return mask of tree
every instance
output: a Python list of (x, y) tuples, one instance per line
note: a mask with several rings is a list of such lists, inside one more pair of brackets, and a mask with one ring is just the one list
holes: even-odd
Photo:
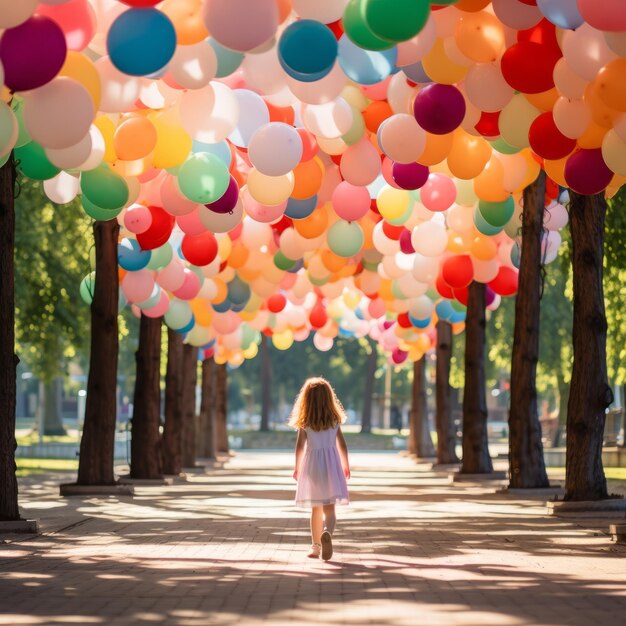
[(606, 353), (607, 322), (605, 312), (603, 288), (604, 228), (607, 204), (602, 194), (591, 196), (584, 196), (571, 192), (570, 221), (574, 301), (573, 320), (573, 349), (574, 353), (567, 419), (566, 466), (566, 500), (597, 500), (609, 497), (602, 462), (602, 446), (606, 409), (614, 398), (608, 383)]
[(15, 352), (14, 262), (15, 230), (14, 191), (15, 187), (15, 167), (12, 153), (8, 160), (0, 169), (0, 521), (11, 521), (21, 519), (18, 506), (18, 488), (16, 476), (15, 453), (16, 446), (15, 435), (16, 403), (16, 370), (19, 360)]
[(215, 364), (212, 357), (203, 359), (201, 373), (201, 402), (198, 426), (198, 440), (197, 455), (201, 458), (211, 460), (215, 460), (216, 456), (215, 435)]
[(227, 404), (228, 398), (228, 373), (226, 368), (226, 364), (219, 364), (216, 369), (216, 389), (215, 412), (216, 442), (216, 447), (218, 452), (225, 453), (229, 453), (229, 447), (227, 427), (227, 416), (228, 408)]
[(509, 486), (513, 488), (540, 488), (549, 486), (544, 460), (537, 400), (536, 373), (539, 351), (539, 336), (542, 255), (541, 251), (545, 190), (545, 173), (542, 172), (535, 182), (524, 190), (523, 201), (521, 254), (518, 289), (516, 299), (514, 333), (511, 367), (509, 422), (509, 455), (510, 473)]
[(130, 476), (134, 479), (155, 479), (162, 478), (162, 467), (160, 421), (160, 367), (161, 345), (161, 318), (152, 318), (141, 315), (139, 345), (136, 355), (137, 371), (135, 383), (134, 405), (132, 421)]
[(198, 349), (190, 344), (184, 344), (182, 354), (182, 377), (181, 381), (182, 389), (181, 401), (182, 409), (182, 461), (183, 467), (191, 468), (195, 467), (196, 461), (196, 432), (195, 428), (196, 420), (196, 397), (197, 375), (197, 353)]
[(426, 389), (426, 357), (422, 356), (419, 360), (413, 363), (413, 378), (411, 400), (411, 411), (409, 437), (409, 450), (420, 458), (435, 457), (435, 451), (430, 432), (428, 413)]
[(163, 470), (165, 474), (179, 475), (182, 471), (182, 372), (183, 336), (174, 330), (168, 328), (167, 335), (167, 361), (165, 383), (165, 405), (164, 409), (165, 417), (164, 428), (162, 440)]
[(437, 323), (436, 370), (436, 417), (437, 443), (437, 464), (448, 464), (457, 463), (459, 460), (456, 454), (456, 429), (452, 418), (451, 405), (450, 366), (453, 342), (453, 337), (451, 324), (440, 319)]
[(491, 473), (493, 469), (488, 447), (485, 366), (485, 285), (474, 281), (469, 285), (465, 336), (465, 383), (463, 399), (463, 438), (462, 445), (463, 451), (461, 472), (476, 474)]
[(82, 485), (111, 485), (115, 483), (113, 470), (116, 414), (117, 407), (116, 400), (117, 362), (119, 345), (118, 332), (118, 296), (119, 290), (117, 256), (119, 225), (116, 219), (108, 221), (96, 221), (93, 226), (95, 242), (96, 276), (93, 300), (91, 306), (91, 344), (84, 427), (81, 441), (77, 484)]
[(261, 412), (260, 431), (269, 431), (269, 421), (271, 406), (272, 365), (269, 352), (267, 335), (261, 335), (260, 351), (261, 387)]
[(361, 421), (361, 433), (371, 433), (372, 423), (372, 405), (375, 383), (375, 377), (378, 359), (378, 352), (376, 343), (368, 338), (364, 346), (367, 351), (367, 355), (365, 369), (362, 416)]

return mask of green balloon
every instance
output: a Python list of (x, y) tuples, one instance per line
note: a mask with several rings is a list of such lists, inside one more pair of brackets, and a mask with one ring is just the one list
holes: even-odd
[(42, 146), (35, 142), (30, 142), (21, 147), (14, 150), (16, 164), (19, 171), (25, 176), (34, 180), (47, 180), (57, 175), (61, 170), (53, 165), (48, 159)]
[(274, 256), (274, 263), (277, 268), (287, 271), (295, 266), (296, 262), (295, 260), (290, 259), (284, 255), (282, 251), (278, 250)]
[(365, 121), (359, 110), (352, 107), (353, 115), (353, 122), (351, 127), (347, 133), (342, 136), (342, 140), (349, 146), (358, 143), (363, 136), (365, 129)]
[(83, 194), (82, 201), (82, 206), (88, 216), (97, 221), (108, 221), (117, 218), (122, 209), (123, 208), (113, 209), (108, 209), (97, 206), (93, 203), (85, 196)]
[(84, 277), (80, 284), (79, 291), (80, 295), (82, 299), (87, 305), (91, 305), (94, 296), (95, 284), (95, 280), (96, 274), (94, 270), (91, 273)]
[(365, 261), (363, 258), (362, 263), (364, 270), (372, 271), (373, 272), (377, 272), (378, 267), (379, 263), (377, 262), (371, 262)]
[(481, 215), (488, 224), (495, 227), (503, 227), (512, 217), (515, 209), (515, 205), (512, 195), (503, 202), (488, 202), (483, 200), (479, 200), (478, 209)]
[(322, 278), (318, 279), (313, 277), (309, 275), (308, 278), (310, 283), (315, 286), (321, 286), (325, 285), (328, 281), (328, 278)]
[(474, 222), (476, 227), (480, 233), (489, 236), (497, 234), (502, 231), (502, 227), (496, 227), (488, 223), (482, 216), (477, 206), (474, 212)]
[(122, 209), (127, 202), (129, 197), (129, 189), (126, 180), (121, 176), (116, 173), (106, 164), (102, 164), (96, 168), (82, 173), (81, 178), (81, 190), (84, 196), (94, 205), (103, 209), (113, 210)]
[(409, 40), (419, 33), (425, 25), (430, 14), (430, 4), (429, 0), (369, 0), (361, 0), (359, 4), (364, 21), (375, 36), (383, 40), (398, 42)]
[(501, 138), (496, 140), (491, 142), (490, 143), (493, 149), (500, 153), (505, 154), (514, 154), (518, 153), (522, 149), (512, 146), (505, 141)]
[(16, 117), (18, 124), (18, 135), (15, 147), (18, 148), (32, 141), (32, 139), (25, 126), (23, 118), (23, 110), (24, 102), (22, 98), (14, 97), (12, 104), (13, 111)]
[(391, 286), (391, 291), (395, 298), (399, 300), (404, 300), (408, 299), (407, 295), (402, 291), (397, 281), (398, 280), (393, 280)]
[(181, 192), (189, 199), (195, 202), (203, 204), (214, 202), (220, 198), (226, 191), (230, 182), (230, 174), (224, 162), (214, 154), (206, 152), (198, 152), (190, 156), (181, 166), (178, 176), (178, 181)]
[(150, 260), (146, 267), (147, 269), (154, 270), (159, 270), (168, 265), (172, 258), (173, 254), (173, 250), (169, 243), (167, 243), (162, 246), (151, 251), (152, 252)]
[(350, 0), (344, 12), (343, 21), (343, 26), (346, 36), (355, 44), (361, 48), (368, 50), (385, 50), (393, 47), (393, 42), (388, 41), (381, 39), (374, 34), (367, 25), (361, 13), (361, 0)]
[(364, 234), (359, 224), (355, 222), (348, 222), (344, 220), (339, 220), (332, 225), (328, 231), (327, 236), (327, 244), (332, 252), (341, 257), (348, 258), (353, 256), (361, 250), (364, 242)]

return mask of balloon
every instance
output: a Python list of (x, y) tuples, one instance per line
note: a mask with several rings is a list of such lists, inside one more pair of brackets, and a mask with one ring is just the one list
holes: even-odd
[(624, 11), (624, 6), (621, 0), (605, 0), (601, 3), (594, 2), (590, 0), (577, 0), (577, 6), (584, 20), (589, 23), (592, 27), (600, 30), (612, 32), (626, 31), (626, 14)]
[(602, 156), (604, 161), (613, 172), (622, 176), (626, 176), (626, 144), (614, 130), (610, 130), (605, 136), (602, 145)]
[(445, 229), (441, 224), (433, 221), (428, 221), (420, 224), (413, 231), (411, 241), (416, 252), (425, 257), (438, 257), (445, 251), (448, 241)]
[(80, 185), (82, 193), (93, 203), (98, 207), (111, 210), (122, 208), (128, 200), (129, 196), (129, 189), (126, 180), (117, 174), (108, 166), (108, 165), (104, 164), (96, 168), (82, 173)]
[(37, 15), (43, 15), (48, 17), (55, 21), (64, 32), (68, 50), (80, 51), (86, 48), (96, 32), (96, 13), (87, 0), (70, 0), (56, 6), (40, 6), (37, 11)]
[(508, 84), (515, 89), (524, 93), (532, 94), (546, 91), (554, 87), (553, 71), (557, 62), (562, 55), (558, 48), (530, 41), (521, 41), (508, 48), (504, 53), (501, 60), (501, 71)]
[(563, 158), (572, 152), (576, 145), (575, 139), (568, 138), (557, 128), (552, 112), (546, 112), (538, 116), (531, 125), (529, 131), (529, 140), (531, 147), (535, 153), (544, 158), (553, 160)]
[(125, 160), (132, 160), (141, 159), (150, 154), (156, 145), (157, 139), (157, 133), (155, 128), (150, 120), (142, 116), (131, 116), (121, 122), (117, 128), (114, 135), (114, 145), (118, 158)]
[(205, 25), (212, 37), (224, 47), (240, 52), (250, 51), (260, 46), (272, 38), (275, 34), (279, 19), (277, 3), (273, 0), (206, 0), (204, 4), (203, 15)]
[(387, 221), (394, 221), (403, 217), (411, 207), (410, 197), (407, 191), (395, 188), (385, 185), (378, 194), (376, 201), (379, 212)]
[(361, 0), (349, 0), (344, 12), (343, 19), (343, 27), (346, 34), (357, 46), (367, 50), (383, 50), (393, 47), (393, 42), (376, 36), (367, 24), (361, 10)]
[(611, 61), (601, 69), (595, 81), (597, 83), (599, 96), (606, 106), (622, 112), (626, 112), (626, 58), (619, 58)]
[(608, 46), (604, 37), (603, 33), (588, 24), (584, 24), (574, 31), (565, 31), (562, 38), (561, 45), (564, 57), (571, 69), (579, 76), (589, 81), (593, 80), (603, 66), (616, 57)]
[(235, 128), (228, 137), (231, 142), (238, 147), (248, 147), (249, 142), (255, 131), (269, 122), (269, 112), (267, 106), (262, 98), (252, 91), (245, 89), (237, 89), (232, 92), (238, 102), (238, 109), (242, 112)]
[(239, 188), (234, 177), (230, 176), (230, 181), (226, 190), (220, 198), (213, 202), (205, 204), (206, 208), (216, 213), (220, 213), (220, 214), (232, 212), (236, 205), (239, 198)]
[(0, 0), (0, 28), (5, 29), (11, 28), (23, 23), (34, 13), (39, 0), (23, 0), (16, 2), (13, 0)]
[(197, 153), (191, 155), (180, 168), (178, 175), (178, 183), (181, 191), (186, 197), (194, 202), (205, 204), (214, 202), (223, 196), (229, 186), (231, 177), (224, 163), (216, 155), (209, 153)]
[(392, 3), (387, 0), (361, 0), (361, 11), (366, 24), (376, 37), (393, 42), (409, 40), (420, 32), (425, 25), (429, 16), (430, 3), (426, 0), (396, 0)]
[(423, 152), (426, 144), (426, 136), (424, 131), (413, 116), (408, 114), (396, 114), (383, 121), (378, 130), (377, 135), (378, 143), (385, 154), (394, 161), (401, 163), (411, 163), (417, 160)]
[(332, 196), (332, 203), (335, 213), (342, 219), (348, 221), (356, 221), (365, 215), (369, 211), (371, 199), (368, 191), (365, 187), (353, 185), (346, 181), (342, 181), (334, 190)]
[(371, 51), (363, 49), (351, 41), (347, 35), (343, 35), (338, 41), (338, 62), (346, 76), (357, 83), (369, 85), (377, 83), (388, 77), (394, 70), (397, 57), (397, 48), (379, 51)]
[[(60, 27), (52, 20), (44, 16), (34, 15), (19, 25), (5, 30), (0, 39), (0, 62), (4, 70), (4, 84), (13, 91), (26, 91), (38, 88), (49, 82), (59, 73), (66, 59), (67, 48), (64, 34)], [(20, 5), (21, 1), (13, 4)]]
[(192, 45), (180, 45), (180, 42), (167, 68), (166, 81), (169, 77), (177, 87), (188, 89), (199, 89), (206, 86), (216, 75), (218, 67), (218, 60), (214, 48), (206, 41), (201, 41)]
[(130, 272), (137, 271), (146, 267), (151, 259), (151, 252), (142, 250), (138, 242), (134, 239), (130, 239), (124, 238), (118, 245), (118, 264), (124, 269)]
[(155, 287), (154, 277), (152, 272), (148, 270), (140, 270), (138, 271), (131, 271), (127, 273), (124, 279), (121, 283), (121, 288), (124, 295), (129, 302), (141, 302), (147, 300), (152, 294)]
[(281, 218), (285, 211), (287, 203), (286, 200), (278, 204), (272, 205), (264, 205), (253, 198), (250, 194), (247, 188), (243, 189), (241, 196), (244, 208), (247, 215), (252, 219), (258, 222), (267, 223), (271, 223)]
[(171, 59), (176, 49), (176, 35), (175, 30), (169, 18), (163, 13), (155, 9), (129, 9), (117, 17), (112, 24), (107, 34), (107, 50), (112, 63), (123, 73), (135, 76), (143, 76), (157, 72), (164, 68)]
[(207, 230), (216, 233), (224, 233), (232, 230), (239, 225), (243, 217), (243, 205), (240, 198), (231, 212), (227, 213), (219, 214), (201, 207), (199, 210), (200, 219)]
[(461, 289), (468, 286), (472, 281), (474, 277), (474, 271), (471, 259), (469, 255), (455, 255), (444, 260), (441, 267), (441, 275), (446, 284), (455, 289)]
[(289, 25), (283, 32), (278, 43), (278, 52), (280, 64), (289, 76), (303, 82), (311, 82), (319, 80), (328, 74), (332, 69), (337, 58), (338, 48), (337, 40), (331, 30), (325, 25), (315, 21), (306, 19), (297, 21)]
[(513, 268), (505, 266), (501, 266), (496, 277), (487, 284), (496, 294), (503, 296), (508, 296), (513, 295), (517, 292), (518, 284), (518, 271)]
[(361, 186), (370, 184), (376, 179), (381, 170), (381, 163), (379, 155), (375, 147), (365, 138), (364, 138), (356, 144), (348, 148), (342, 155), (340, 165), (340, 170), (344, 179), (354, 185)]
[(175, 218), (167, 213), (163, 208), (151, 205), (148, 208), (152, 216), (151, 226), (144, 232), (137, 234), (137, 239), (143, 250), (151, 250), (162, 247), (168, 240), (175, 224)]
[(347, 102), (342, 98), (338, 98), (325, 104), (313, 105), (306, 105), (302, 107), (302, 120), (306, 128), (314, 134), (329, 139), (337, 138), (348, 132), (352, 126), (354, 114), (353, 110)]
[(254, 168), (249, 173), (247, 183), (247, 189), (251, 197), (259, 203), (268, 206), (273, 206), (281, 204), (287, 201), (293, 190), (294, 186), (294, 175), (290, 172), (284, 175), (272, 177), (264, 175)]
[(403, 189), (412, 190), (419, 189), (425, 184), (428, 179), (429, 173), (429, 168), (418, 163), (394, 163), (392, 167), (392, 177), (396, 184)]
[[(192, 48), (194, 45), (204, 41), (208, 36), (208, 32), (204, 23), (202, 12), (202, 2), (199, 0), (166, 0), (162, 4), (160, 8), (170, 19), (175, 27), (178, 46), (179, 48), (184, 47)], [(151, 4), (157, 4), (155, 1)]]
[(177, 330), (184, 328), (194, 321), (194, 316), (190, 305), (188, 302), (179, 300), (171, 300), (168, 310), (164, 315), (164, 320), (167, 326), (172, 329)]
[(490, 225), (496, 227), (502, 227), (510, 220), (513, 215), (515, 208), (515, 203), (512, 196), (509, 196), (509, 198), (503, 202), (490, 202), (480, 199), (478, 206), (478, 210), (483, 219)]
[(140, 204), (133, 204), (124, 212), (124, 227), (129, 231), (137, 234), (145, 232), (151, 226), (152, 220), (152, 215), (148, 207)]
[(447, 176), (437, 173), (430, 173), (426, 182), (420, 189), (420, 197), (422, 202), (427, 209), (434, 212), (438, 212), (445, 211), (452, 206), (456, 198), (456, 189), (453, 181)]
[[(315, 209), (317, 205), (318, 198), (316, 195), (303, 200), (297, 200), (291, 197), (287, 201), (287, 205), (284, 212), (286, 216), (292, 219), (303, 219), (309, 216)], [(369, 193), (368, 195), (368, 209), (369, 207)]]
[(464, 98), (460, 91), (452, 85), (434, 83), (425, 86), (419, 91), (415, 99), (413, 107), (415, 117), (420, 126), (427, 131), (434, 134), (441, 135), (449, 133), (459, 126), (465, 115), (466, 107)]
[(596, 149), (582, 149), (575, 152), (568, 157), (565, 167), (565, 178), (568, 185), (572, 190), (580, 194), (587, 195), (593, 195), (602, 192), (610, 182), (613, 176), (613, 172), (607, 166), (602, 156), (602, 150), (598, 148)]
[(493, 63), (499, 59), (505, 45), (505, 37), (501, 22), (496, 17), (485, 11), (479, 11), (471, 13), (462, 13), (457, 25), (455, 33), (455, 41), (460, 52), (469, 59), (478, 63)]
[(514, 90), (506, 81), (502, 74), (499, 63), (480, 63), (470, 67), (465, 79), (464, 87), (465, 93), (470, 103), (482, 111), (492, 112), (499, 111), (513, 98)]
[(290, 125), (279, 122), (270, 122), (258, 128), (251, 137), (248, 148), (248, 157), (255, 168), (263, 174), (270, 176), (281, 176), (293, 170), (299, 163), (303, 153), (303, 143), (299, 132)]
[(517, 0), (512, 2), (509, 0), (493, 0), (492, 5), (495, 15), (507, 26), (514, 29), (526, 29), (535, 25), (541, 20), (542, 16), (535, 3), (527, 3), (523, 0)]
[(59, 204), (64, 204), (72, 201), (76, 196), (79, 190), (79, 179), (65, 172), (61, 171), (58, 175), (51, 179), (44, 181), (43, 186), (47, 197), (53, 202)]
[(210, 232), (206, 232), (198, 235), (185, 235), (182, 240), (181, 245), (181, 251), (185, 259), (194, 265), (199, 266), (205, 266), (209, 264), (216, 258), (218, 250), (217, 242), (214, 235)]
[(46, 180), (55, 177), (61, 170), (54, 166), (48, 159), (42, 146), (36, 142), (31, 142), (14, 149), (14, 153), (17, 164), (17, 169), (24, 175), (34, 180)]
[(222, 78), (233, 74), (241, 64), (245, 55), (239, 52), (235, 51), (223, 46), (212, 37), (207, 40), (216, 54), (217, 62), (216, 78)]
[(537, 0), (537, 5), (542, 14), (551, 22), (560, 28), (574, 30), (583, 24), (585, 20), (581, 15), (579, 11), (576, 3), (569, 0)]

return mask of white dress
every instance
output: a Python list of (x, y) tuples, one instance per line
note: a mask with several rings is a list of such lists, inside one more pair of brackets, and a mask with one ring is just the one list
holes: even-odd
[(347, 485), (337, 447), (336, 438), (338, 426), (318, 432), (305, 428), (307, 436), (304, 455), (299, 470), (295, 501), (296, 506), (307, 508), (331, 504), (349, 504), (349, 499)]

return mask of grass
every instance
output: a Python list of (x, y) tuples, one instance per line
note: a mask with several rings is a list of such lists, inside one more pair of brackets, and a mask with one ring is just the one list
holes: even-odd
[[(626, 467), (605, 467), (604, 469), (605, 475), (608, 480), (621, 480), (626, 481)], [(565, 467), (547, 467), (548, 474), (554, 477), (561, 476), (561, 477), (565, 476)]]
[[(61, 435), (57, 436), (43, 436), (43, 443), (78, 443), (78, 437), (71, 435)], [(40, 443), (39, 434), (35, 431), (31, 431), (29, 434), (17, 437), (16, 440), (18, 445), (23, 446), (33, 445)]]
[(17, 471), (16, 474), (19, 477), (24, 477), (51, 472), (68, 471), (76, 471), (78, 468), (78, 459), (50, 459), (28, 458), (16, 458)]

